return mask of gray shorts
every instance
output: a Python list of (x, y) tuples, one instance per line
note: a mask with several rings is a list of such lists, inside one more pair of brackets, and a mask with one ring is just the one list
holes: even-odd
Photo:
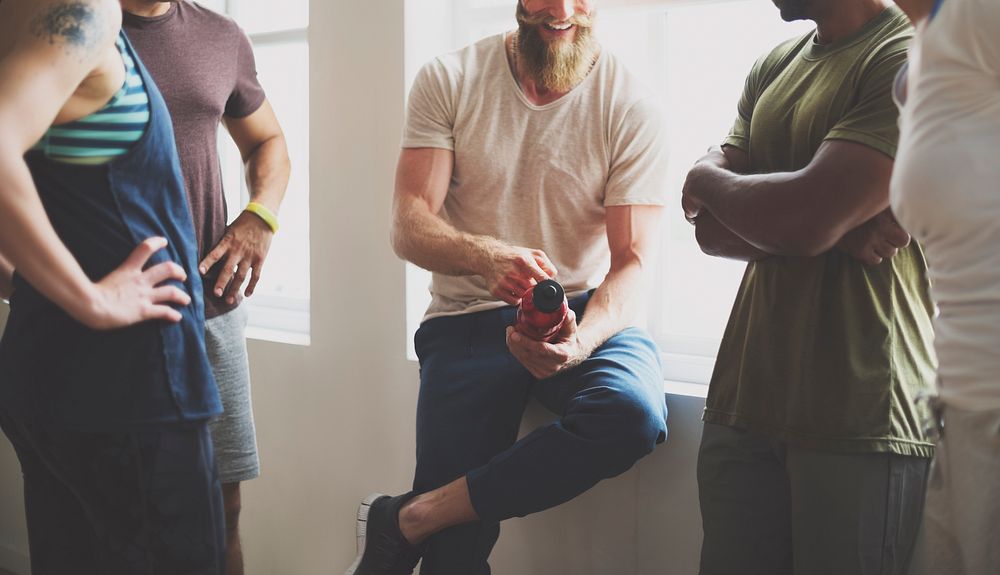
[(259, 463), (252, 409), (249, 366), (245, 333), (247, 322), (247, 311), (241, 306), (229, 312), (206, 321), (206, 350), (218, 387), (224, 412), (209, 424), (220, 482), (224, 484), (244, 481), (259, 477)]
[(923, 528), (915, 561), (914, 575), (991, 575), (1000, 573), (1000, 410), (968, 411), (946, 406), (943, 412), (944, 430), (938, 443), (929, 483)]

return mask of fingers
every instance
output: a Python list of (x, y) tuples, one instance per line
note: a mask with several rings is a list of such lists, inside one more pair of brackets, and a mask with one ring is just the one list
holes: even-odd
[(226, 260), (224, 265), (220, 270), (213, 292), (216, 297), (222, 297), (227, 286), (228, 286), (234, 275), (239, 261), (234, 255), (230, 255)]
[(183, 268), (173, 262), (164, 262), (151, 267), (143, 272), (143, 274), (150, 285), (158, 285), (166, 281), (175, 280), (182, 282), (186, 281), (187, 277)]
[(220, 260), (228, 254), (228, 243), (225, 236), (223, 240), (219, 242), (202, 261), (199, 265), (199, 272), (204, 275)]
[(864, 264), (872, 266), (878, 265), (882, 263), (883, 257), (881, 256), (872, 249), (866, 249), (860, 256), (859, 258)]
[(131, 253), (121, 267), (128, 267), (142, 269), (151, 257), (157, 252), (167, 246), (167, 240), (162, 237), (150, 237), (141, 242)]
[(231, 281), (226, 289), (225, 298), (226, 301), (231, 304), (235, 302), (236, 297), (247, 276), (249, 267), (251, 267), (246, 263), (242, 262), (238, 264), (236, 272)]
[(491, 290), (491, 294), (501, 300), (510, 305), (517, 305), (520, 303), (523, 290), (518, 291), (516, 287), (509, 283), (503, 281)]
[(558, 275), (558, 270), (545, 253), (541, 250), (531, 250), (536, 263), (549, 277), (553, 278)]
[(700, 213), (700, 206), (687, 195), (682, 195), (682, 208), (684, 212), (686, 220), (690, 223), (694, 224), (696, 219)]
[[(544, 270), (538, 256), (533, 254), (531, 257), (522, 257), (517, 260), (517, 265), (523, 273), (527, 274), (527, 278), (522, 278), (533, 280), (539, 282), (550, 278), (550, 274)], [(550, 270), (554, 268), (549, 261)], [(547, 256), (542, 255), (547, 261)]]
[(911, 236), (900, 226), (894, 223), (886, 230), (885, 240), (894, 247), (901, 248), (908, 246), (911, 240)]
[(188, 306), (191, 302), (191, 298), (186, 292), (174, 286), (169, 285), (159, 287), (154, 289), (151, 295), (152, 303), (157, 305), (168, 304), (173, 304), (181, 306)]
[(257, 284), (260, 279), (261, 275), (262, 262), (258, 262), (257, 264), (252, 267), (252, 271), (250, 281), (244, 293), (245, 297), (250, 297), (253, 293)]
[(898, 253), (898, 249), (893, 245), (886, 242), (882, 242), (875, 245), (873, 249), (874, 253), (879, 257), (883, 259), (889, 259), (893, 257)]
[(182, 317), (181, 313), (175, 309), (164, 305), (157, 305), (149, 308), (144, 314), (143, 320), (160, 320), (175, 323), (181, 321)]
[(555, 341), (557, 342), (570, 341), (576, 338), (577, 327), (576, 316), (574, 311), (570, 309), (561, 325)]

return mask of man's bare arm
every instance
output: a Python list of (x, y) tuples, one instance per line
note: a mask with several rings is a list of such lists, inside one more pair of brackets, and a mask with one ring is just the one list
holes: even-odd
[(725, 169), (725, 158), (721, 152), (710, 154), (701, 160), (691, 172), (685, 185), (685, 193), (700, 203), (726, 227), (759, 249), (778, 255), (814, 256), (829, 250), (849, 232), (872, 218), (888, 206), (888, 186), (893, 163), (890, 157), (870, 147), (852, 142), (835, 140), (824, 143), (808, 166), (799, 171), (756, 175), (739, 175)]
[(588, 303), (587, 312), (580, 325), (581, 338), (590, 344), (590, 353), (612, 336), (633, 323), (640, 306), (644, 275), (648, 272), (658, 250), (663, 210), (660, 206), (636, 206), (608, 206), (606, 216), (608, 241), (611, 254), (611, 264), (609, 272)]
[(446, 222), (438, 215), (446, 198), (454, 164), (454, 154), (449, 150), (432, 148), (402, 149), (398, 164), (394, 197), (391, 242), (396, 254), (400, 257), (430, 271), (448, 275), (479, 275), (485, 278), (492, 295), (512, 305), (519, 303), (521, 294), (535, 282), (557, 275), (557, 270), (541, 250), (509, 245), (495, 238), (461, 232)]
[[(224, 118), (223, 122), (240, 151), (246, 170), (246, 177), (251, 201), (261, 204), (277, 215), (286, 191), (290, 173), (290, 163), (286, 141), (276, 116), (269, 102), (265, 101), (258, 110), (243, 119)], [(214, 288), (214, 294), (234, 303), (238, 291), (249, 274), (250, 280), (245, 291), (246, 296), (251, 296), (257, 284), (273, 238), (273, 229), (254, 213), (242, 212), (227, 229), (222, 238), (199, 265), (201, 274), (206, 274), (219, 260), (224, 262)]]
[[(766, 258), (772, 255), (754, 246), (725, 226), (708, 210), (701, 210), (697, 217), (689, 219), (696, 229), (696, 239), (703, 252), (711, 256), (744, 261), (755, 261)], [(749, 168), (749, 159), (746, 152), (736, 147), (729, 145), (721, 147), (727, 163), (726, 167), (731, 171), (738, 174), (745, 174)], [(692, 207), (693, 200), (685, 195), (685, 210)]]

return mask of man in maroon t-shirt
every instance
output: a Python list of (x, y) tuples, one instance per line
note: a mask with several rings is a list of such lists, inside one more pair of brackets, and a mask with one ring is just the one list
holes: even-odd
[[(172, 117), (183, 176), (194, 221), (205, 288), (206, 346), (222, 399), (224, 414), (210, 426), (225, 506), (227, 533), (227, 574), (242, 575), (243, 565), (238, 528), (241, 482), (259, 476), (259, 467), (250, 398), (249, 368), (245, 340), (246, 312), (239, 307), (241, 287), (249, 274), (245, 295), (250, 297), (256, 285), (276, 227), (276, 214), (288, 183), (289, 162), (283, 133), (256, 77), (255, 61), (250, 43), (243, 31), (230, 19), (189, 1), (123, 0), (123, 27), (163, 95)], [(245, 164), (251, 203), (228, 228), (216, 140), (221, 120), (239, 149)]]

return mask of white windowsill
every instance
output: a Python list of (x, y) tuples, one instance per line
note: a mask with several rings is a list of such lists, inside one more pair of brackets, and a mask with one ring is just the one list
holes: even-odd
[(271, 342), (291, 345), (306, 346), (311, 345), (311, 336), (306, 333), (287, 331), (256, 326), (248, 326), (246, 330), (246, 338), (250, 339)]
[(664, 380), (664, 390), (667, 395), (672, 395), (694, 397), (704, 399), (707, 397), (708, 385), (696, 383), (672, 381), (670, 380)]

